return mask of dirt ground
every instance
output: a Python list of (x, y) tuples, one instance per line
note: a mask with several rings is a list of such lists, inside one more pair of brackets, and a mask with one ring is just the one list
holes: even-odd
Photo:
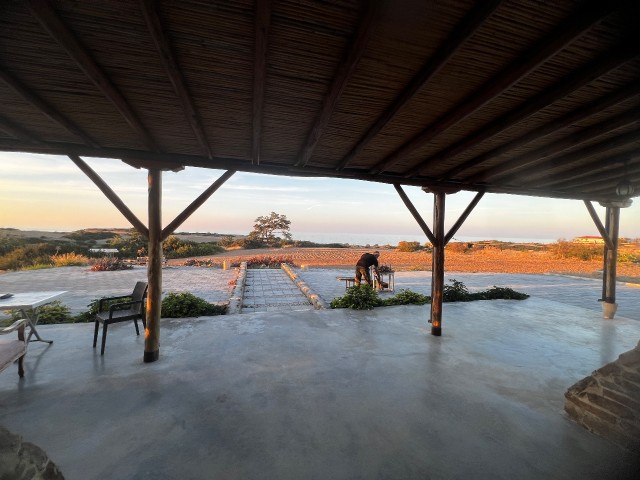
[[(470, 273), (481, 272), (531, 274), (553, 273), (579, 276), (600, 277), (603, 265), (601, 260), (586, 261), (574, 259), (559, 259), (546, 252), (503, 250), (489, 248), (471, 253), (446, 252), (445, 269), (450, 272), (465, 272)], [(201, 260), (211, 260), (212, 263), (221, 265), (224, 261), (235, 263), (254, 257), (280, 257), (295, 264), (316, 267), (353, 267), (361, 254), (372, 249), (356, 248), (284, 248), (278, 249), (232, 250), (213, 256), (197, 257)], [(409, 270), (431, 270), (431, 254), (424, 252), (399, 252), (395, 250), (379, 249), (381, 253), (379, 263), (389, 265), (396, 271)], [(620, 262), (617, 268), (618, 280), (640, 284), (640, 263)], [(183, 265), (186, 259), (169, 260), (172, 265)]]

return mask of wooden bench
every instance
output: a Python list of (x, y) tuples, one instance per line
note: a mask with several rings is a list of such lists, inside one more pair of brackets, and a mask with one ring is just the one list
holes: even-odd
[(5, 335), (17, 330), (18, 335), (18, 339), (0, 339), (0, 372), (4, 370), (18, 359), (18, 371), (19, 377), (23, 377), (24, 373), (23, 360), (27, 350), (27, 344), (24, 333), (25, 327), (28, 323), (26, 319), (19, 319), (9, 326), (4, 328), (0, 328), (0, 335)]
[(337, 280), (346, 282), (345, 283), (345, 289), (349, 288), (351, 286), (355, 285), (355, 277), (337, 277)]

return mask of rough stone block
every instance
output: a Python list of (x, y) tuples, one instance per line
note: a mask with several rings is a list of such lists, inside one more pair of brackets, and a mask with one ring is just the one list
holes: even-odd
[[(591, 404), (588, 400), (584, 400), (576, 395), (567, 396), (565, 393), (566, 400), (565, 401), (565, 409), (575, 420), (577, 417), (572, 415), (572, 412), (577, 412), (581, 410), (585, 413), (588, 413), (603, 420), (615, 426), (616, 421), (616, 416), (602, 409), (595, 405)], [(574, 404), (571, 409), (567, 409), (567, 402), (571, 402)]]
[(632, 409), (626, 406), (603, 396), (587, 393), (587, 399), (591, 404), (595, 405), (619, 418), (628, 419), (632, 419), (636, 417)]

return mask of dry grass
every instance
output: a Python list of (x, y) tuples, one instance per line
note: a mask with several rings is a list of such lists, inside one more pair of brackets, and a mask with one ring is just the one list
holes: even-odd
[[(470, 253), (447, 252), (445, 268), (450, 272), (469, 272), (538, 274), (551, 273), (597, 277), (602, 269), (602, 260), (557, 259), (550, 252), (529, 252), (491, 248)], [(222, 264), (224, 260), (233, 262), (245, 260), (258, 254), (262, 256), (279, 256), (285, 254), (296, 264), (317, 267), (353, 267), (361, 254), (372, 249), (356, 248), (288, 248), (283, 249), (241, 250), (228, 251), (209, 258), (215, 263)], [(395, 250), (380, 249), (380, 264), (391, 265), (394, 270), (431, 270), (431, 253), (421, 252), (399, 252)], [(617, 270), (619, 279), (640, 284), (640, 265), (636, 263), (620, 262)], [(176, 266), (184, 263), (184, 259), (169, 261)]]

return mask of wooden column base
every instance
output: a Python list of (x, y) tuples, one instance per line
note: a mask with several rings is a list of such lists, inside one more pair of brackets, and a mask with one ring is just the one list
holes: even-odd
[(143, 359), (144, 363), (150, 363), (158, 360), (159, 358), (159, 350), (155, 350), (157, 351), (149, 352), (145, 351)]
[(431, 328), (431, 334), (434, 336), (441, 336), (441, 327), (437, 327), (433, 326)]

